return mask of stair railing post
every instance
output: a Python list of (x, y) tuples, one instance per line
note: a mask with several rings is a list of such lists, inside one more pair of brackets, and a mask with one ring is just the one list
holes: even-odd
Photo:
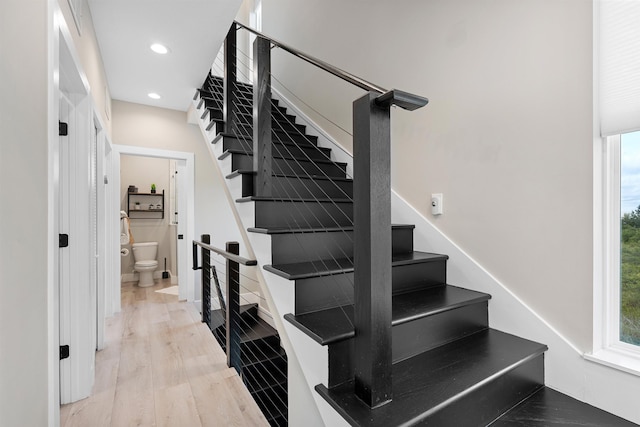
[[(201, 291), (202, 299), (201, 307), (202, 313), (202, 322), (206, 324), (211, 330), (211, 275), (210, 252), (207, 248), (201, 247), (202, 269)], [(206, 234), (201, 234), (201, 241), (206, 244), (210, 244), (210, 235)]]
[(254, 189), (254, 196), (272, 196), (272, 176), (273, 172), (272, 161), (272, 133), (271, 98), (271, 42), (263, 37), (256, 37), (253, 46), (254, 53), (253, 88), (253, 154), (254, 170), (256, 174)]
[(372, 408), (383, 405), (392, 399), (392, 348), (391, 325), (392, 320), (391, 227), (390, 160), (390, 107), (376, 104), (377, 93), (371, 92), (353, 102), (354, 176), (354, 324), (356, 333), (354, 343), (353, 362), (355, 378), (355, 394)]
[[(240, 281), (239, 266), (238, 262), (227, 259), (226, 264), (226, 275), (227, 279), (226, 290), (227, 303), (226, 320), (227, 366), (235, 368), (240, 375), (242, 368), (241, 359), (240, 334), (241, 323), (240, 322), (240, 294), (239, 287)], [(239, 242), (227, 242), (225, 251), (239, 256)]]
[(224, 44), (224, 68), (223, 91), (223, 108), (224, 132), (228, 134), (236, 134), (237, 128), (236, 120), (237, 110), (237, 43), (236, 24), (234, 23), (227, 34)]

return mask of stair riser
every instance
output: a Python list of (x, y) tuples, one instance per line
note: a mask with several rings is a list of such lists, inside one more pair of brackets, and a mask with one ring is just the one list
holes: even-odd
[[(297, 178), (298, 177), (273, 177), (273, 191), (272, 195), (275, 197), (284, 197), (289, 198), (293, 195), (297, 198), (330, 198), (332, 197), (344, 199), (353, 197), (353, 182), (340, 180), (333, 181), (325, 179)], [(242, 178), (232, 178), (242, 180), (242, 197), (254, 196), (254, 175), (243, 174)]]
[[(272, 129), (290, 133), (306, 134), (306, 126), (304, 125), (297, 124), (293, 121), (288, 121), (286, 117), (282, 115), (280, 111), (279, 111), (274, 114), (272, 112)], [(244, 115), (237, 115), (239, 128), (244, 129), (244, 133), (251, 134), (253, 127), (253, 117), (242, 114)]]
[(287, 360), (283, 357), (277, 357), (260, 363), (256, 363), (249, 365), (243, 366), (243, 374), (250, 375), (257, 378), (271, 379), (274, 372), (282, 373), (285, 377), (287, 374)]
[[(295, 132), (296, 133), (288, 133), (278, 129), (272, 129), (272, 142), (277, 143), (290, 143), (298, 145), (302, 144), (317, 145), (318, 136), (306, 135)], [(228, 132), (237, 135), (238, 139), (250, 141), (253, 137), (253, 131), (250, 129), (240, 129), (233, 132)]]
[[(277, 158), (272, 158), (272, 166), (273, 172), (279, 174), (304, 174), (324, 176), (335, 177), (345, 177), (345, 166), (333, 163), (316, 163), (308, 161)], [(232, 171), (241, 170), (253, 170), (253, 156), (242, 154), (232, 153)]]
[[(341, 274), (295, 280), (295, 311), (296, 315), (329, 308), (353, 304), (353, 272)], [(399, 293), (404, 292), (410, 289), (416, 289), (439, 285), (446, 283), (446, 260), (438, 260), (433, 262), (394, 266), (392, 270), (393, 293)]]
[(287, 415), (286, 406), (288, 402), (288, 396), (287, 392), (282, 385), (276, 385), (273, 389), (264, 390), (250, 394), (271, 425), (286, 425), (286, 420), (284, 424), (279, 424), (280, 421), (273, 421), (280, 418), (284, 419)]
[[(487, 302), (485, 301), (402, 324), (392, 327), (392, 358), (395, 363), (455, 340), (480, 331), (488, 327), (488, 313)], [(328, 388), (336, 386), (352, 379), (354, 374), (353, 369), (349, 362), (352, 360), (353, 348), (353, 338), (349, 340), (329, 345), (329, 375)]]
[[(314, 261), (321, 259), (335, 259), (353, 256), (353, 231), (348, 231), (281, 234), (272, 234), (272, 264), (281, 264)], [(402, 228), (392, 228), (392, 237), (394, 254), (410, 252), (413, 248), (409, 248), (407, 242), (412, 243), (412, 229)]]
[(271, 201), (255, 201), (255, 227), (264, 228), (271, 228), (286, 227), (294, 229), (299, 228), (322, 227), (351, 226), (353, 223), (353, 203), (313, 202)]
[[(283, 157), (290, 157), (292, 156), (305, 159), (332, 160), (330, 159), (331, 149), (320, 148), (309, 144), (292, 145), (277, 143), (273, 143), (273, 154), (282, 156)], [(248, 154), (253, 154), (253, 142), (231, 138), (224, 138), (223, 145), (224, 150), (239, 150)]]
[(276, 374), (270, 375), (266, 377), (256, 376), (251, 372), (243, 370), (242, 374), (242, 378), (247, 388), (251, 394), (255, 394), (264, 391), (268, 391), (271, 387), (275, 387), (277, 385), (285, 385), (286, 373), (285, 371), (285, 376), (279, 379)]
[[(257, 340), (244, 342), (241, 343), (241, 352), (244, 354), (257, 356), (265, 353), (271, 349), (278, 348), (280, 344), (279, 336), (275, 335), (270, 337), (262, 338)], [(214, 329), (214, 335), (224, 351), (226, 351), (226, 336), (224, 327)]]
[[(242, 324), (250, 326), (256, 323), (258, 318), (258, 309), (256, 305), (246, 310), (241, 313)], [(222, 325), (226, 325), (226, 320), (223, 316), (221, 309), (216, 309), (211, 311), (211, 318), (212, 328), (216, 328)], [(221, 285), (225, 285), (222, 282)], [(216, 292), (213, 289), (212, 292)]]
[(486, 425), (531, 394), (544, 384), (544, 356), (540, 355), (530, 361), (481, 386), (456, 400), (454, 404), (447, 405), (422, 421), (425, 425), (453, 425), (461, 427), (475, 427), (481, 425)]

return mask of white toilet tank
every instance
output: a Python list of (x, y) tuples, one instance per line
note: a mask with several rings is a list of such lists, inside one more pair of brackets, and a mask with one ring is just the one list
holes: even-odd
[(142, 242), (140, 243), (133, 243), (132, 248), (135, 262), (139, 261), (156, 260), (157, 255), (158, 242)]

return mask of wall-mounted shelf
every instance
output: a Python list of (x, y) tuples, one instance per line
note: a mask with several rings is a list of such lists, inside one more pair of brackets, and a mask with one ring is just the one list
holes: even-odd
[[(131, 219), (164, 219), (164, 189), (161, 193), (150, 193), (128, 192), (127, 195), (127, 213)], [(139, 206), (138, 210), (135, 206)]]

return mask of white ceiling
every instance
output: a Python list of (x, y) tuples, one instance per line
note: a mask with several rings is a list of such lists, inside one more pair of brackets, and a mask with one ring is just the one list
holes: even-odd
[[(241, 4), (241, 0), (88, 0), (97, 38), (103, 60), (112, 99), (120, 100), (184, 111), (188, 109), (195, 90), (201, 85), (217, 54), (227, 32)], [(152, 43), (162, 43), (171, 50), (167, 55), (158, 55), (148, 48)], [(152, 100), (146, 95), (153, 91), (161, 95), (161, 100)]]

